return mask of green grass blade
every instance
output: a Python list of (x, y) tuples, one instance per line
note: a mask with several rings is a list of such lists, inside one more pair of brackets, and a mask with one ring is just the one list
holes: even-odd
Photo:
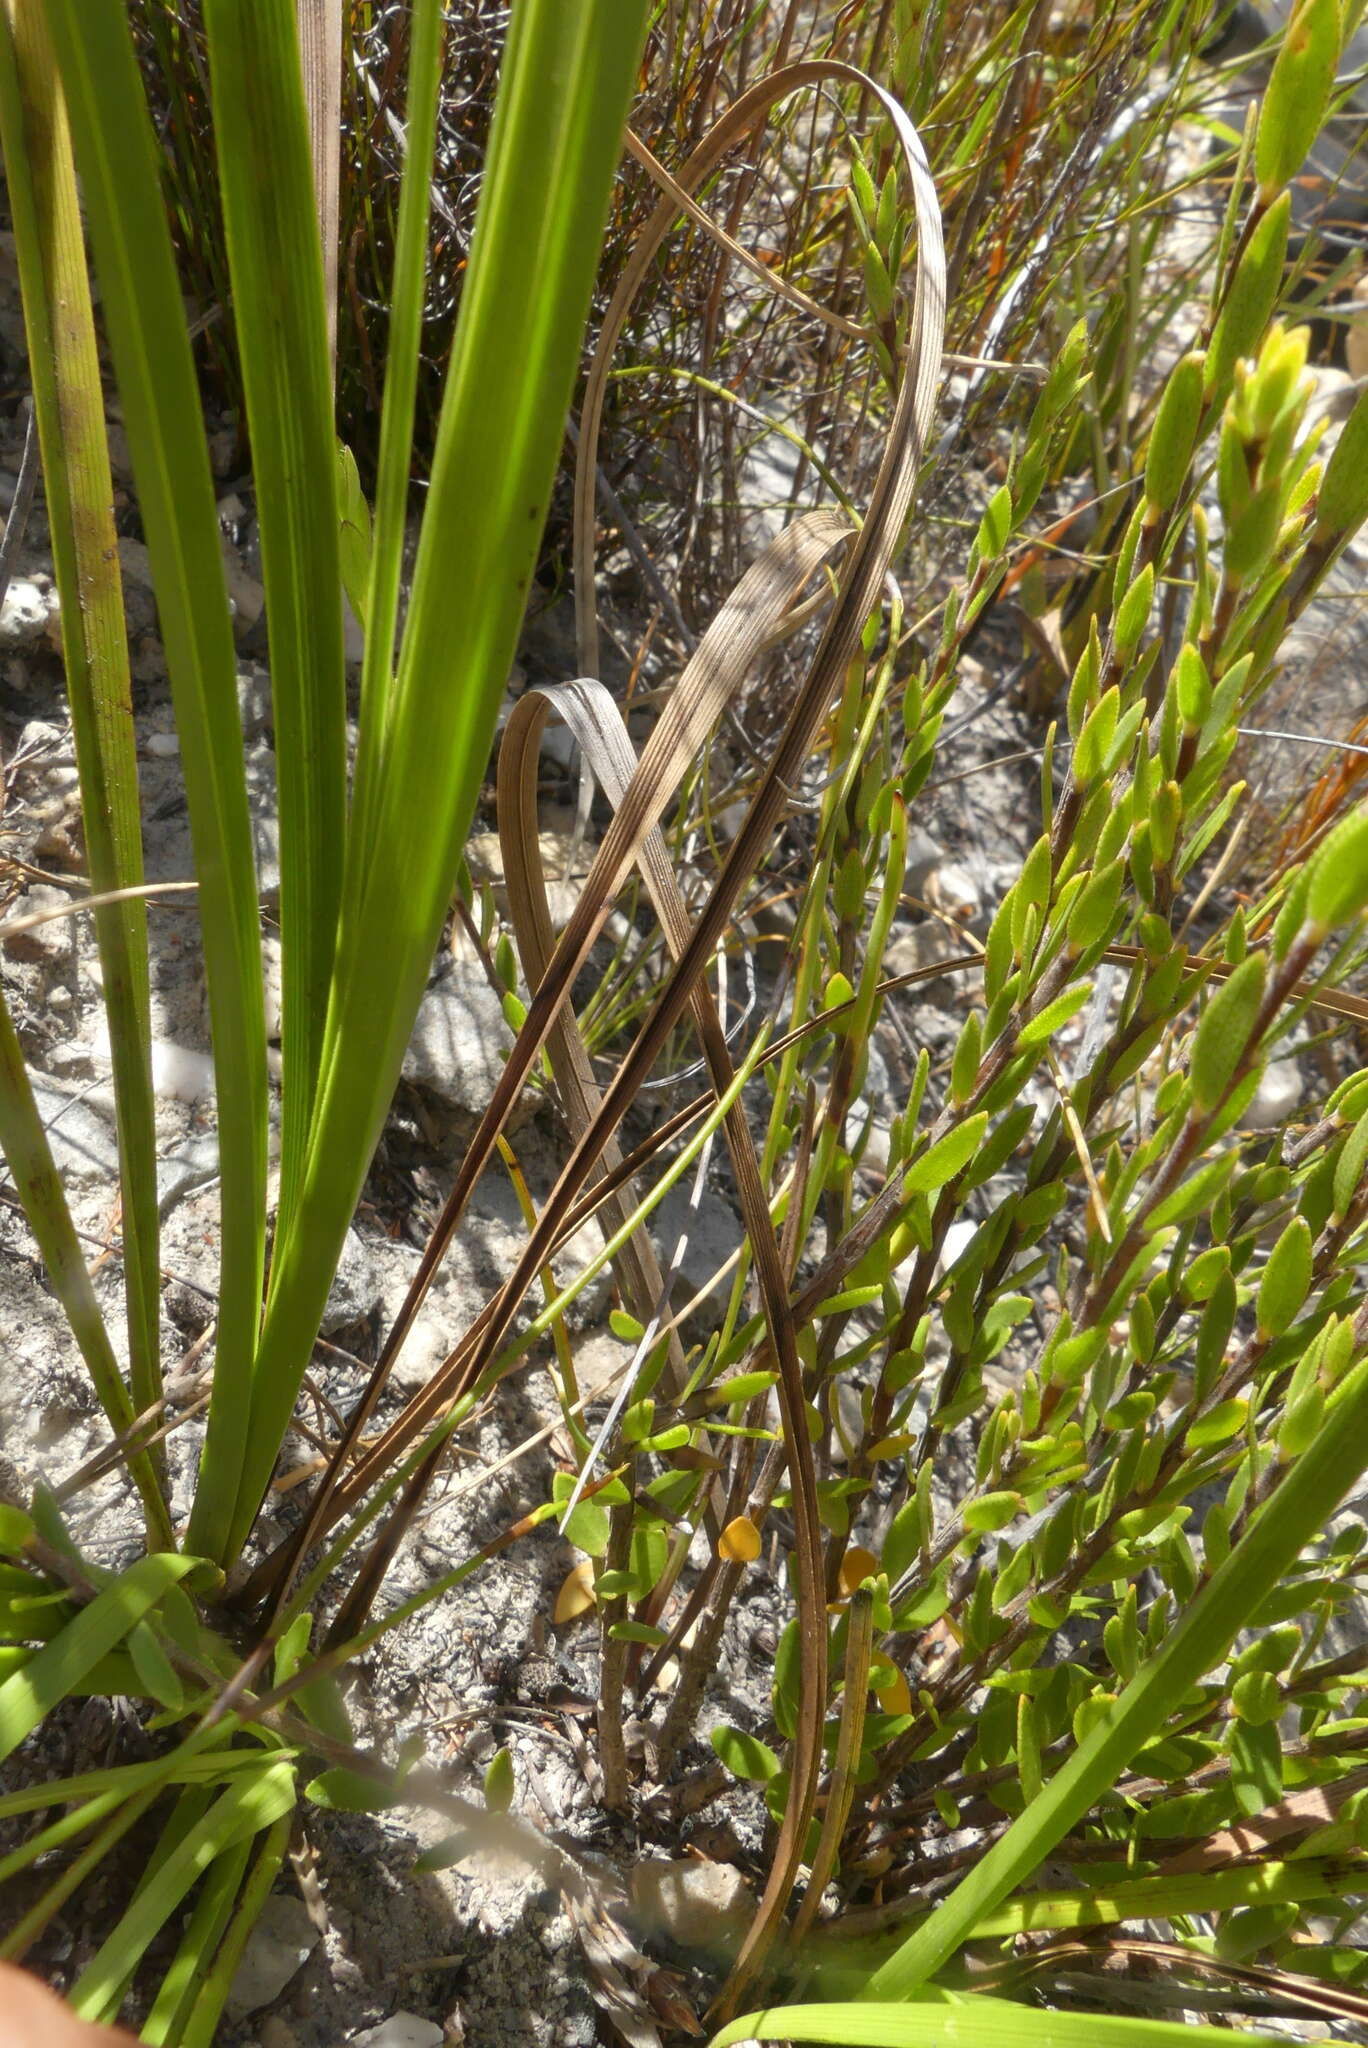
[(205, 1970), (223, 1938), (252, 1851), (251, 1837), (244, 1838), (218, 1857), (205, 1878), (175, 1956), (160, 1985), (153, 2007), (140, 2032), (149, 2048), (167, 2048), (167, 2044), (179, 2041), (196, 2001)]
[[(110, 1696), (143, 1697), (144, 1689), (138, 1671), (127, 1648), (120, 1646), (102, 1656), (73, 1682), (67, 1696), (74, 1698)], [(31, 1664), (38, 1652), (26, 1647), (6, 1646), (0, 1649), (0, 1681), (6, 1681), (17, 1672)]]
[(1344, 1380), (1317, 1435), (1251, 1522), (1248, 1530), (1096, 1728), (972, 1871), (866, 1984), (863, 1996), (875, 2001), (912, 1998), (1011, 1893), (1034, 1874), (1059, 1841), (1108, 1793), (1139, 1749), (1159, 1732), (1201, 1676), (1224, 1658), (1235, 1636), (1325, 1525), (1335, 1506), (1368, 1465), (1368, 1361), (1363, 1361)]
[(222, 1235), (219, 1319), (211, 1418), (223, 1456), (202, 1471), (191, 1526), (191, 1548), (207, 1553), (222, 1545), (236, 1483), (261, 1305), (265, 1228), (267, 1079), (258, 910), (236, 691), (236, 669), (210, 468), (180, 291), (165, 219), (156, 154), (124, 7), (119, 0), (51, 0), (46, 16), (61, 67), (89, 225), (157, 593), (161, 628), (175, 704), (197, 874), (216, 1073), (225, 1112), (219, 1118)]
[(417, 0), (411, 18), (405, 160), (397, 227), (378, 464), (374, 530), (365, 621), (361, 730), (350, 825), (360, 847), (369, 845), (369, 818), (388, 726), (407, 517), (413, 429), (424, 306), (432, 164), (435, 150), (442, 21), (439, 0)]
[[(0, 1859), (0, 1885), (7, 1884), (41, 1857), (88, 1830), (123, 1803), (125, 1793), (111, 1788), (63, 1811), (58, 1819), (33, 1834), (16, 1849)], [(59, 1781), (50, 1788), (47, 1782), (37, 1788), (46, 1794), (44, 1805), (51, 1805), (64, 1796), (68, 1781)]]
[(726, 2048), (743, 2041), (828, 2043), (837, 2048), (1189, 2048), (1229, 2048), (1229, 2030), (1094, 2013), (1050, 2012), (979, 1998), (965, 1998), (963, 2002), (902, 2005), (809, 2005), (759, 2011), (731, 2023), (713, 2037), (708, 2048)]
[(340, 904), (346, 813), (346, 720), (336, 459), (322, 261), (294, 0), (209, 0), (205, 18), (225, 229), (260, 523), (277, 767), (282, 975), (282, 1106), (281, 1181), (277, 1229), (286, 1230), (297, 1199), (317, 1084)]
[(60, 1634), (41, 1647), (23, 1666), (0, 1685), (0, 1762), (65, 1698), (97, 1660), (125, 1638), (137, 1621), (155, 1605), (167, 1588), (196, 1568), (198, 1559), (161, 1553), (139, 1559), (84, 1607)]
[(190, 1889), (221, 1855), (231, 1852), (240, 1842), (270, 1827), (294, 1809), (294, 1768), (284, 1760), (272, 1759), (259, 1771), (226, 1787), (202, 1821), (180, 1840), (116, 1925), (74, 1986), (69, 1999), (78, 2016), (93, 2018), (114, 2017), (127, 1974)]
[[(240, 1769), (255, 1768), (260, 1762), (260, 1751), (243, 1749), (206, 1753), (188, 1750), (174, 1754), (168, 1774), (166, 1758), (160, 1757), (141, 1763), (111, 1766), (56, 1780), (50, 1779), (0, 1798), (0, 1819), (7, 1819), (53, 1805), (109, 1796), (124, 1798), (150, 1784), (179, 1783), (231, 1775)], [(0, 1878), (8, 1866), (0, 1864)]]
[[(0, 990), (0, 1143), (48, 1274), (111, 1428), (118, 1434), (131, 1427), (135, 1415), (100, 1310), (33, 1093), (7, 1003)], [(164, 1549), (174, 1547), (169, 1515), (151, 1463), (144, 1455), (130, 1459), (130, 1471), (139, 1490), (149, 1525)]]
[[(43, 459), (45, 501), (61, 605), (64, 653), (92, 889), (96, 894), (138, 887), (143, 879), (136, 745), (102, 388), (70, 138), (41, 0), (23, 0), (5, 18), (0, 44), (0, 125), (21, 281), (35, 408)], [(131, 1387), (139, 1413), (159, 1398), (159, 1232), (145, 904), (135, 898), (94, 912), (116, 1093)], [(170, 1541), (164, 1514), (153, 1530), (154, 1544)], [(140, 1461), (151, 1473), (155, 1461), (143, 1453)]]
[(976, 1926), (975, 1938), (1073, 1929), (1132, 1920), (1205, 1914), (1287, 1902), (1303, 1903), (1344, 1896), (1348, 1882), (1344, 1863), (1318, 1857), (1286, 1862), (1267, 1861), (1191, 1873), (1159, 1874), (1110, 1885), (1095, 1891), (1065, 1890), (1034, 1892), (1008, 1902)]
[(271, 1891), (288, 1849), (293, 1819), (293, 1812), (281, 1816), (266, 1832), (212, 1966), (199, 1986), (195, 2002), (170, 2048), (212, 2048), (215, 2033), (246, 1943)]
[[(1294, 1861), (1253, 1863), (1180, 1874), (1160, 1874), (1116, 1883), (1094, 1892), (1075, 1889), (1030, 1891), (1010, 1900), (975, 1926), (973, 1940), (1059, 1932), (1145, 1920), (1161, 1920), (1288, 1903), (1306, 1906), (1321, 1901), (1343, 1901), (1355, 1882), (1355, 1875), (1342, 1858), (1309, 1856)], [(838, 1922), (818, 1937), (817, 1952), (809, 1950), (814, 1966), (813, 1983), (834, 1999), (840, 1991), (852, 1997), (891, 1946), (886, 1942), (865, 1946), (843, 1936)]]
[(566, 8), (560, 0), (525, 0), (513, 15), (458, 331), (446, 388), (381, 777), (367, 808), (367, 845), (349, 842), (342, 943), (325, 1047), (323, 1080), (302, 1205), (275, 1251), (277, 1267), (256, 1376), (249, 1451), (227, 1551), (238, 1550), (257, 1510), (297, 1394), (340, 1246), (385, 1116), (431, 961), (488, 754), (544, 519), (646, 13), (645, 0), (618, 0), (598, 8)]

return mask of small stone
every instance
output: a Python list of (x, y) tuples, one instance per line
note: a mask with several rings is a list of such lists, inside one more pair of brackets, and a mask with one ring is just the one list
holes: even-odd
[(865, 1067), (860, 1090), (863, 1099), (875, 1107), (886, 1107), (893, 1096), (893, 1083), (886, 1056), (877, 1038), (869, 1038), (865, 1048)]
[[(948, 1270), (962, 1254), (977, 1232), (978, 1225), (970, 1220), (953, 1221), (947, 1228), (935, 1269), (938, 1275)], [(914, 1275), (921, 1254), (915, 1246), (893, 1270), (891, 1275), (894, 1285), (905, 1288)]]
[(789, 439), (770, 432), (750, 443), (739, 470), (738, 495), (748, 534), (757, 545), (772, 539), (783, 529), (795, 507), (800, 509), (812, 502), (813, 481), (811, 471), (795, 495), (800, 457), (799, 450)]
[(245, 740), (257, 740), (272, 727), (273, 709), (269, 672), (259, 663), (247, 663), (238, 671), (237, 684), (239, 711)]
[(1301, 1101), (1304, 1093), (1304, 1083), (1298, 1064), (1294, 1060), (1272, 1061), (1265, 1070), (1242, 1120), (1244, 1127), (1256, 1130), (1278, 1129), (1288, 1120)]
[(78, 809), (59, 803), (45, 820), (33, 843), (32, 853), (36, 860), (73, 872), (83, 872), (86, 865), (82, 820)]
[(382, 1284), (372, 1254), (354, 1229), (348, 1229), (321, 1323), (321, 1332), (326, 1337), (334, 1337), (343, 1331), (369, 1323), (379, 1310), (382, 1297)]
[(797, 913), (794, 901), (782, 895), (772, 895), (762, 890), (753, 910), (741, 920), (741, 929), (753, 951), (756, 965), (761, 971), (778, 972), (792, 943), (797, 924)]
[(889, 1116), (900, 1108), (886, 1056), (876, 1039), (867, 1043), (865, 1066), (859, 1094), (852, 1104), (846, 1127), (847, 1140), (852, 1142), (868, 1124), (870, 1133), (859, 1162), (866, 1171), (887, 1170), (890, 1138)]
[(234, 428), (225, 428), (209, 437), (208, 446), (212, 471), (216, 478), (222, 480), (230, 474), (235, 464), (237, 455), (237, 434)]
[(442, 2048), (444, 2037), (442, 2026), (414, 2014), (400, 2011), (376, 2026), (349, 2037), (353, 2048)]
[(564, 770), (569, 770), (577, 756), (577, 743), (569, 727), (557, 721), (548, 720), (540, 736), (539, 749), (541, 758)]
[(980, 917), (982, 906), (977, 884), (964, 868), (954, 863), (946, 863), (937, 867), (927, 876), (922, 893), (926, 902), (959, 924), (970, 925)]
[(724, 1955), (735, 1949), (754, 1915), (755, 1900), (743, 1875), (729, 1865), (689, 1858), (673, 1859), (647, 1858), (633, 1868), (630, 1890), (633, 1908), (646, 1928), (684, 1948)]
[(126, 431), (121, 421), (111, 419), (106, 422), (106, 439), (112, 476), (120, 482), (131, 483), (134, 475), (132, 461)]
[(271, 2015), (264, 2020), (258, 2033), (258, 2048), (300, 2048), (299, 2038), (294, 2029), (279, 2015)]
[(130, 588), (150, 594), (155, 589), (149, 548), (146, 543), (132, 536), (124, 535), (119, 537), (117, 542), (121, 573), (126, 600)]
[(262, 585), (246, 568), (230, 539), (222, 535), (222, 552), (226, 590), (233, 610), (234, 635), (240, 640), (250, 633), (260, 619), (264, 608), (264, 590)]
[(1368, 321), (1361, 310), (1350, 322), (1346, 338), (1346, 358), (1352, 368), (1340, 369), (1330, 365), (1308, 365), (1307, 372), (1314, 384), (1307, 410), (1308, 427), (1321, 415), (1333, 422), (1345, 420), (1352, 409), (1358, 388), (1358, 381), (1368, 370)]
[[(207, 1290), (183, 1280), (173, 1280), (164, 1285), (162, 1298), (168, 1317), (177, 1330), (191, 1339), (199, 1336), (211, 1323), (214, 1312), (214, 1298)], [(159, 1193), (161, 1184), (159, 1173)]]
[[(597, 1218), (590, 1218), (564, 1242), (557, 1252), (553, 1263), (557, 1280), (562, 1287), (571, 1284), (602, 1251), (604, 1242), (602, 1230)], [(609, 1308), (614, 1281), (611, 1264), (606, 1262), (579, 1292), (567, 1313), (567, 1319), (573, 1329), (595, 1323)]]
[(400, 1391), (413, 1392), (423, 1385), (445, 1361), (460, 1334), (459, 1325), (449, 1307), (425, 1305), (416, 1318), (392, 1368), (393, 1382)]
[(33, 719), (24, 724), (10, 762), (11, 770), (21, 767), (30, 772), (44, 768), (46, 757), (71, 751), (71, 736), (69, 730), (45, 720)]
[(56, 586), (50, 576), (13, 576), (0, 609), (0, 644), (11, 647), (30, 647), (46, 636), (50, 624), (56, 619), (59, 608)]
[(945, 926), (936, 919), (929, 919), (898, 934), (886, 948), (883, 959), (884, 974), (889, 978), (915, 972), (955, 957), (969, 949)]
[[(15, 959), (43, 963), (52, 963), (64, 958), (70, 950), (72, 923), (71, 917), (57, 916), (29, 928), (7, 934), (4, 943), (6, 952)], [(6, 919), (6, 923), (44, 912), (70, 910), (73, 900), (66, 891), (40, 885), (29, 888), (16, 901)]]
[(513, 1041), (501, 1004), (478, 965), (453, 959), (423, 997), (403, 1065), (403, 1078), (456, 1108), (478, 1115), (485, 1109), (504, 1069), (504, 1051)]
[(28, 1072), (36, 1106), (47, 1133), (56, 1168), (69, 1189), (85, 1185), (108, 1187), (117, 1182), (118, 1158), (112, 1092), (104, 1088), (93, 1090), (87, 1085), (62, 1086), (49, 1076)]
[(152, 757), (158, 759), (170, 759), (179, 756), (180, 747), (178, 735), (174, 732), (150, 733), (145, 742), (146, 752)]
[[(92, 1042), (72, 1038), (47, 1047), (44, 1057), (45, 1070), (60, 1081), (89, 1080), (96, 1070), (96, 1045)], [(100, 1063), (102, 1068), (107, 1063), (105, 1049), (100, 1047)], [(45, 999), (50, 1006), (55, 989), (47, 992)], [(71, 991), (64, 987), (61, 992), (66, 994), (70, 1003)]]
[(272, 1893), (248, 1939), (228, 1995), (227, 2012), (231, 2018), (241, 2018), (274, 2001), (312, 1953), (321, 1938), (300, 1899), (288, 1893)]
[(150, 593), (154, 588), (149, 549), (145, 543), (131, 536), (120, 536), (118, 542), (120, 564), (125, 590), (131, 586)]
[[(691, 1206), (692, 1181), (677, 1184), (664, 1198), (653, 1215), (650, 1226), (662, 1272), (669, 1272), (681, 1235), (685, 1240), (670, 1288), (675, 1309), (683, 1308), (705, 1287), (712, 1283), (734, 1254), (744, 1234), (738, 1216), (720, 1193), (705, 1185), (696, 1208)], [(694, 1313), (705, 1327), (716, 1327), (725, 1311), (728, 1274), (698, 1304)]]
[(207, 1131), (194, 1136), (174, 1152), (157, 1162), (158, 1201), (160, 1213), (164, 1216), (181, 1201), (217, 1176), (219, 1169), (219, 1151), (216, 1131)]
[(138, 635), (154, 627), (158, 621), (149, 550), (145, 543), (131, 536), (119, 536), (118, 545), (126, 623), (130, 634)]
[[(556, 932), (564, 928), (577, 903), (594, 850), (592, 843), (577, 843), (573, 829), (543, 829), (538, 836), (538, 847), (552, 927)], [(473, 878), (490, 883), (497, 908), (507, 917), (510, 904), (505, 878), (501, 844), (496, 832), (473, 834), (464, 848)]]
[(164, 647), (157, 633), (150, 630), (139, 635), (133, 640), (130, 661), (132, 679), (136, 682), (146, 684), (160, 681), (166, 674), (166, 661)]
[(194, 1103), (212, 1094), (214, 1087), (214, 1066), (212, 1055), (163, 1040), (154, 1040), (151, 1050), (153, 1092), (161, 1099)]
[(557, 681), (579, 673), (578, 648), (573, 599), (563, 595), (544, 609), (524, 619), (519, 656), (527, 671), (537, 676), (548, 676)]
[(912, 896), (923, 896), (930, 876), (946, 861), (945, 849), (921, 827), (913, 825), (909, 827), (907, 851), (904, 872), (906, 889)]

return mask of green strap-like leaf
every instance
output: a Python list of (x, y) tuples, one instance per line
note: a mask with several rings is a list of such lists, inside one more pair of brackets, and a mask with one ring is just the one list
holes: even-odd
[(336, 445), (333, 431), (330, 358), (317, 211), (293, 0), (208, 0), (205, 16), (220, 187), (260, 524), (277, 766), (282, 974), (282, 1111), (281, 1184), (277, 1228), (287, 1231), (299, 1188), (316, 1090), (340, 905), (346, 802), (346, 731)]
[(604, 0), (596, 7), (565, 6), (564, 0), (521, 0), (512, 18), (456, 341), (447, 381), (401, 659), (382, 745), (363, 732), (362, 759), (378, 757), (378, 783), (364, 801), (364, 834), (354, 829), (348, 844), (344, 923), (314, 1132), (300, 1208), (276, 1243), (271, 1295), (256, 1377), (248, 1460), (226, 1551), (236, 1553), (257, 1511), (309, 1357), (334, 1264), (389, 1103), (443, 921), (490, 745), (538, 548), (647, 10), (643, 0)]
[(252, 1837), (246, 1836), (216, 1859), (199, 1890), (175, 1956), (162, 1981), (152, 2009), (140, 2032), (148, 2048), (167, 2048), (167, 2044), (181, 2041), (184, 2025), (196, 2001), (202, 1981), (229, 1924), (238, 1891), (252, 1853)]
[(223, 1791), (203, 1819), (182, 1837), (139, 1893), (78, 1980), (69, 1997), (75, 2012), (86, 2018), (113, 2018), (131, 1958), (140, 1956), (192, 1886), (218, 1858), (258, 1832), (270, 1828), (294, 1807), (294, 1770), (288, 1762), (272, 1758), (257, 1772), (235, 1781)]
[(976, 1997), (961, 2000), (904, 2005), (822, 2004), (769, 2009), (739, 2018), (714, 2036), (708, 2048), (731, 2048), (731, 2044), (747, 2041), (837, 2044), (837, 2048), (1229, 2048), (1230, 2032), (1212, 2027), (1189, 2027), (1145, 2018), (1113, 2017), (1097, 2013), (1050, 2012)]
[[(70, 138), (42, 0), (22, 0), (0, 19), (0, 128), (21, 279), (31, 378), (43, 461), (45, 503), (61, 605), (62, 634), (91, 884), (96, 894), (135, 888), (144, 881), (136, 747), (103, 395)], [(158, 1223), (145, 905), (133, 898), (94, 912), (115, 1082), (131, 1381), (135, 1406), (141, 1412), (160, 1396)], [(150, 1511), (153, 1542), (170, 1546), (166, 1511)], [(153, 1483), (154, 1460), (144, 1452), (136, 1459), (144, 1499)]]
[(424, 307), (431, 183), (440, 77), (441, 8), (438, 0), (416, 0), (411, 13), (405, 159), (396, 238), (377, 477), (374, 540), (368, 564), (360, 737), (351, 826), (359, 848), (367, 847), (392, 701), (396, 634), (407, 525), (412, 443)]
[(163, 1756), (144, 1763), (111, 1766), (60, 1779), (48, 1779), (0, 1798), (0, 1819), (7, 1819), (49, 1806), (109, 1796), (122, 1799), (150, 1784), (172, 1784), (230, 1776), (239, 1770), (256, 1768), (260, 1762), (260, 1750), (249, 1749), (206, 1751), (182, 1747), (169, 1760)]
[(247, 1942), (284, 1861), (293, 1822), (292, 1814), (286, 1813), (265, 1832), (230, 1923), (213, 1962), (199, 1984), (194, 2004), (179, 2038), (179, 2048), (212, 2048), (218, 2022)]
[[(222, 1231), (220, 1295), (211, 1427), (228, 1457), (203, 1469), (192, 1521), (190, 1547), (207, 1554), (222, 1548), (234, 1492), (261, 1308), (265, 1229), (267, 1076), (258, 909), (236, 687), (236, 670), (212, 480), (189, 341), (165, 216), (157, 158), (123, 0), (43, 0), (60, 66), (152, 568), (180, 741), (197, 877), (218, 1093)], [(248, 132), (231, 145), (251, 153), (255, 138)]]

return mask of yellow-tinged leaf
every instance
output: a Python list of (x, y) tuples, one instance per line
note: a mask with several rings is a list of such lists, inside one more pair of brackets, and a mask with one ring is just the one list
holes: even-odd
[(516, 1789), (515, 1774), (511, 1755), (507, 1747), (501, 1747), (489, 1762), (484, 1775), (484, 1795), (487, 1809), (492, 1812), (507, 1812), (512, 1805)]
[(553, 1620), (556, 1625), (562, 1625), (578, 1618), (593, 1609), (595, 1602), (592, 1564), (587, 1560), (582, 1560), (572, 1568), (563, 1582), (557, 1595), (553, 1611)]
[(913, 1440), (909, 1433), (903, 1432), (880, 1439), (869, 1447), (867, 1455), (871, 1463), (900, 1456), (905, 1452)]
[(853, 1594), (865, 1578), (876, 1575), (880, 1569), (879, 1562), (870, 1551), (860, 1546), (851, 1546), (845, 1553), (840, 1567), (839, 1582), (842, 1593), (848, 1596)]
[(905, 1676), (887, 1656), (877, 1651), (871, 1661), (869, 1680), (870, 1689), (876, 1696), (880, 1711), (892, 1715), (902, 1715), (911, 1713), (911, 1695)]
[(728, 1562), (747, 1563), (755, 1561), (760, 1556), (761, 1538), (759, 1527), (745, 1515), (733, 1518), (722, 1531), (718, 1546), (720, 1556)]

